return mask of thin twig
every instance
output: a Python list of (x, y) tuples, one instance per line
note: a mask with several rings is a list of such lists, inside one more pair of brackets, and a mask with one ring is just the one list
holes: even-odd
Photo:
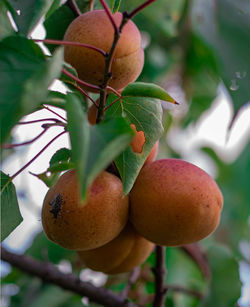
[(137, 267), (135, 267), (131, 272), (129, 276), (128, 281), (126, 286), (121, 293), (121, 295), (120, 296), (125, 300), (127, 297), (131, 288), (138, 278), (140, 274), (141, 271), (139, 266)]
[(62, 73), (66, 75), (72, 79), (80, 84), (81, 84), (86, 87), (96, 90), (100, 91), (102, 89), (99, 86), (88, 83), (78, 78), (69, 72), (65, 69), (62, 69)]
[(3, 260), (20, 269), (28, 274), (36, 276), (40, 278), (45, 282), (52, 283), (64, 289), (69, 290), (81, 296), (86, 296), (92, 301), (102, 305), (102, 306), (117, 307), (137, 307), (134, 304), (125, 300), (111, 291), (107, 289), (100, 287), (95, 286), (90, 283), (81, 281), (78, 277), (72, 274), (67, 274), (61, 272), (49, 262), (38, 261), (26, 255), (18, 255), (8, 251), (5, 248), (1, 247), (1, 255)]
[(74, 0), (67, 0), (65, 4), (70, 8), (73, 13), (75, 17), (77, 17), (81, 15), (81, 11), (80, 10), (76, 4)]
[(115, 22), (115, 21), (110, 10), (108, 6), (104, 0), (100, 0), (100, 2), (104, 9), (107, 15), (110, 20), (110, 22), (111, 22), (114, 29), (116, 35), (120, 34), (119, 33), (119, 29)]
[(82, 47), (94, 50), (94, 51), (98, 52), (105, 57), (106, 56), (106, 52), (101, 49), (96, 47), (92, 45), (87, 44), (78, 42), (68, 41), (57, 40), (47, 39), (41, 40), (43, 39), (33, 39), (33, 41), (37, 42), (41, 42), (47, 44), (59, 45), (68, 46)]
[(68, 121), (62, 116), (53, 110), (43, 104), (42, 107), (44, 109), (45, 109), (54, 114), (66, 122)]
[(192, 243), (194, 244), (185, 245), (180, 247), (198, 266), (206, 279), (207, 280), (209, 281), (211, 278), (211, 271), (207, 257), (201, 246), (197, 243)]
[(19, 122), (18, 125), (22, 125), (31, 124), (47, 121), (54, 121), (56, 123), (61, 122), (57, 119), (53, 118), (46, 118), (44, 119), (33, 120), (31, 121)]
[(155, 292), (153, 304), (153, 307), (164, 307), (165, 305), (164, 300), (165, 302), (165, 296), (167, 292), (167, 289), (165, 283), (166, 274), (165, 247), (157, 245), (155, 250), (156, 256), (156, 263), (154, 268), (152, 269), (155, 276)]
[(26, 164), (17, 172), (13, 175), (11, 176), (11, 180), (12, 180), (18, 175), (26, 168), (36, 160), (50, 145), (58, 138), (65, 133), (67, 132), (65, 131), (62, 132), (56, 136), (44, 147)]
[(7, 149), (8, 149), (16, 147), (22, 146), (30, 144), (34, 142), (42, 136), (49, 128), (44, 128), (43, 131), (34, 138), (28, 141), (22, 143), (12, 144), (4, 144), (3, 143), (2, 148)]
[(127, 12), (126, 17), (130, 19), (132, 18), (142, 10), (146, 7), (152, 3), (156, 1), (157, 0), (149, 0), (139, 6), (130, 13), (128, 13)]
[(98, 104), (88, 95), (86, 91), (84, 91), (81, 87), (77, 86), (76, 88), (86, 97), (91, 101), (92, 101), (94, 105), (98, 108)]

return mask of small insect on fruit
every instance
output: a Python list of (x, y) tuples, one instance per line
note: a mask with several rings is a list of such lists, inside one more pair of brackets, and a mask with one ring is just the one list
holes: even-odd
[(57, 193), (53, 199), (49, 204), (51, 207), (51, 209), (49, 210), (53, 215), (56, 220), (61, 210), (63, 203), (63, 199), (61, 195), (59, 194), (61, 193)]

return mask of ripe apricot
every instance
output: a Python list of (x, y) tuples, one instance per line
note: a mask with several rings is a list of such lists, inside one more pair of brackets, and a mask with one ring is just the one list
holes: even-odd
[[(143, 67), (144, 61), (144, 52), (141, 46), (141, 38), (139, 30), (134, 23), (130, 20), (123, 28), (119, 39), (115, 49), (113, 62), (111, 68), (112, 76), (109, 81), (109, 85), (117, 90), (121, 89), (137, 79)], [(94, 46), (101, 49), (106, 52), (110, 52), (114, 37), (114, 29), (105, 11), (103, 10), (95, 10), (83, 14), (76, 18), (69, 26), (64, 36), (64, 40), (68, 41), (84, 43)], [(65, 46), (64, 56), (66, 61), (72, 65), (76, 70), (81, 79), (89, 83), (96, 85), (101, 85), (104, 79), (105, 59), (103, 55), (91, 49), (83, 47)], [(118, 12), (113, 15), (116, 25), (119, 26), (122, 20), (122, 14)]]
[(150, 242), (141, 236), (135, 231), (133, 226), (129, 222), (122, 232), (115, 239), (101, 247), (91, 250), (78, 252), (80, 258), (87, 267), (93, 270), (103, 272), (107, 274), (117, 274), (127, 272), (131, 270), (135, 267), (141, 264), (145, 261), (152, 251), (154, 244)]
[(88, 190), (87, 199), (85, 203), (81, 203), (79, 196), (79, 188), (75, 170), (71, 170), (63, 174), (52, 188), (47, 192), (42, 209), (42, 222), (44, 231), (50, 240), (66, 248), (76, 250), (82, 250), (96, 248), (107, 243), (116, 237), (126, 225), (128, 217), (128, 197), (123, 197), (123, 188), (122, 183), (119, 178), (105, 171), (100, 174), (94, 181)]
[(223, 205), (223, 197), (219, 188), (216, 183), (206, 172), (194, 165), (185, 161), (176, 159), (164, 159), (145, 164), (138, 177), (130, 194), (130, 218), (135, 228), (142, 236), (155, 243), (168, 246), (177, 246), (187, 244), (198, 241), (204, 238), (214, 231), (219, 223), (221, 210)]

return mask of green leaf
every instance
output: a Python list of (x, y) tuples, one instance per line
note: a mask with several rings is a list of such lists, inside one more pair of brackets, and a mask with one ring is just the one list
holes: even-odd
[(110, 7), (113, 14), (119, 11), (119, 7), (120, 7), (121, 0), (111, 0), (110, 3)]
[(46, 19), (56, 10), (60, 7), (61, 1), (62, 0), (54, 0), (51, 5), (45, 16), (45, 20)]
[[(137, 131), (144, 131), (145, 141), (141, 153), (135, 153), (130, 146), (120, 155), (115, 160), (116, 165), (123, 181), (124, 190), (124, 194), (126, 194), (130, 191), (139, 172), (156, 141), (160, 138), (163, 132), (162, 119), (162, 108), (159, 100), (157, 99), (142, 97), (124, 97), (121, 101), (117, 102), (106, 111), (106, 118), (125, 117), (129, 124), (135, 125)], [(109, 104), (115, 99), (114, 95), (109, 95), (108, 104)]]
[(47, 259), (53, 263), (55, 264), (59, 264), (63, 259), (72, 260), (73, 260), (74, 256), (74, 252), (63, 248), (61, 246), (57, 245), (52, 242), (45, 236), (44, 232), (39, 232), (41, 233), (38, 233), (33, 241), (31, 246), (29, 247), (25, 253), (26, 254), (38, 260), (39, 260), (43, 261)]
[(0, 2), (0, 30), (1, 28), (0, 35), (0, 40), (1, 40), (6, 37), (14, 34), (14, 31), (11, 25), (8, 17), (7, 14), (8, 9), (4, 3), (5, 2)]
[(54, 154), (50, 160), (50, 167), (51, 167), (55, 164), (59, 163), (63, 161), (68, 161), (71, 156), (71, 150), (70, 150), (66, 148), (62, 148), (60, 149)]
[(84, 201), (86, 194), (86, 190), (98, 174), (108, 166), (110, 162), (122, 152), (129, 144), (133, 136), (133, 132), (126, 120), (122, 118), (118, 118), (111, 120), (102, 122), (97, 125), (90, 127), (85, 113), (84, 113), (80, 102), (75, 95), (71, 94), (67, 98), (68, 127), (72, 146), (72, 162), (75, 163), (81, 188), (81, 196)]
[(55, 78), (59, 76), (62, 65), (63, 54), (62, 49), (59, 48), (52, 58), (46, 59), (41, 50), (33, 41), (20, 37), (13, 36), (7, 38), (0, 42), (0, 111), (1, 133), (1, 142), (5, 141), (14, 125), (20, 120), (20, 118), (36, 110), (40, 103), (46, 99), (47, 95), (48, 87)]
[(97, 125), (91, 127), (90, 148), (90, 153), (88, 158), (87, 169), (87, 173), (89, 173), (88, 184), (90, 184), (100, 172), (104, 169), (128, 146), (132, 139), (134, 133), (125, 119), (121, 118), (114, 118), (116, 119), (101, 122)]
[(89, 125), (86, 114), (83, 110), (80, 102), (78, 98), (73, 94), (68, 94), (66, 100), (66, 106), (68, 122), (68, 129), (70, 134), (70, 138), (72, 150), (72, 162), (75, 163), (76, 168), (81, 189), (81, 195), (82, 199), (86, 199), (87, 180), (86, 173), (87, 161), (89, 150), (90, 136)]
[(15, 187), (11, 180), (11, 178), (2, 172), (0, 172), (1, 198), (0, 202), (1, 206), (1, 223), (2, 221), (1, 230), (1, 241), (3, 241), (23, 220), (19, 210)]
[(209, 307), (214, 305), (214, 302), (216, 302), (216, 306), (220, 307), (229, 306), (236, 306), (237, 302), (241, 295), (241, 285), (239, 273), (239, 266), (236, 260), (232, 255), (230, 251), (225, 247), (214, 242), (213, 241), (207, 252), (208, 260), (209, 260), (212, 272), (212, 278), (210, 286), (208, 295), (200, 305), (202, 307)]
[(18, 28), (18, 30), (21, 34), (28, 35), (41, 18), (47, 11), (51, 5), (53, 0), (20, 0), (18, 1), (14, 0), (10, 0), (8, 1), (12, 4), (16, 11), (20, 11), (20, 13), (15, 15), (13, 17)]
[[(66, 30), (71, 22), (73, 21), (75, 17), (73, 13), (68, 6), (64, 5), (63, 5), (56, 10), (46, 18), (44, 22), (44, 26), (46, 30), (46, 39), (49, 39), (62, 40), (66, 31)], [(52, 52), (56, 49), (57, 45), (46, 44), (47, 48)]]
[(66, 105), (66, 95), (60, 92), (54, 91), (49, 91), (47, 96), (46, 100), (41, 103), (42, 104), (46, 104), (57, 107), (63, 109), (65, 109)]
[(173, 103), (175, 104), (176, 102), (164, 89), (157, 85), (151, 83), (135, 82), (134, 83), (130, 83), (122, 92), (122, 96), (133, 97), (143, 97), (154, 98)]
[(197, 34), (213, 48), (220, 74), (227, 89), (233, 100), (234, 110), (235, 113), (231, 124), (233, 123), (237, 114), (241, 107), (249, 101), (250, 97), (250, 69), (249, 52), (250, 38), (249, 34), (250, 30), (250, 7), (247, 1), (219, 0), (215, 3), (202, 0), (196, 0), (193, 5), (193, 9), (192, 16), (194, 28)]

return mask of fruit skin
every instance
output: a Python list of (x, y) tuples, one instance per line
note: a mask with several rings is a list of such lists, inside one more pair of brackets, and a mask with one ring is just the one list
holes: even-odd
[[(130, 20), (123, 28), (114, 53), (114, 57), (111, 69), (112, 73), (112, 77), (109, 82), (109, 85), (117, 90), (124, 88), (130, 83), (136, 80), (142, 70), (144, 62), (144, 52), (141, 46), (141, 38), (140, 33), (135, 24)], [(64, 36), (64, 40), (84, 43), (92, 45), (101, 49), (106, 52), (110, 51), (113, 42), (114, 34), (114, 29), (107, 15), (104, 10), (94, 10), (81, 15), (74, 20), (69, 26)], [(86, 82), (96, 85), (101, 85), (103, 81), (105, 66), (104, 56), (97, 52), (88, 48), (71, 46), (65, 46), (64, 53), (65, 61), (71, 64), (77, 71), (80, 78)], [(113, 15), (116, 25), (119, 26), (122, 19), (122, 14), (118, 12)]]
[(159, 141), (157, 141), (153, 147), (146, 160), (144, 166), (147, 163), (155, 161), (156, 157), (158, 153), (159, 145)]
[[(112, 240), (119, 234), (126, 224), (128, 219), (128, 197), (123, 197), (123, 188), (122, 183), (119, 178), (105, 171), (100, 174), (94, 181), (88, 191), (87, 199), (85, 203), (79, 202), (79, 189), (75, 170), (71, 170), (62, 175), (54, 186), (47, 192), (42, 209), (42, 222), (44, 230), (49, 239), (67, 249), (80, 250), (96, 248)], [(59, 193), (62, 201), (61, 208), (56, 216), (50, 211), (55, 197), (58, 197)]]
[(79, 251), (78, 254), (80, 258), (87, 267), (93, 270), (103, 272), (107, 274), (116, 274), (128, 272), (132, 270), (135, 267), (143, 263), (147, 258), (153, 250), (154, 244), (142, 237), (137, 233), (132, 225), (128, 223), (122, 232), (115, 239), (108, 243), (96, 249), (85, 251)]
[(142, 169), (138, 177), (130, 194), (130, 219), (138, 233), (153, 242), (161, 245), (172, 246), (178, 246), (198, 241), (204, 238), (213, 232), (219, 224), (220, 214), (223, 204), (223, 197), (219, 188), (216, 183), (206, 172), (192, 164), (179, 159), (162, 159), (146, 164)]

